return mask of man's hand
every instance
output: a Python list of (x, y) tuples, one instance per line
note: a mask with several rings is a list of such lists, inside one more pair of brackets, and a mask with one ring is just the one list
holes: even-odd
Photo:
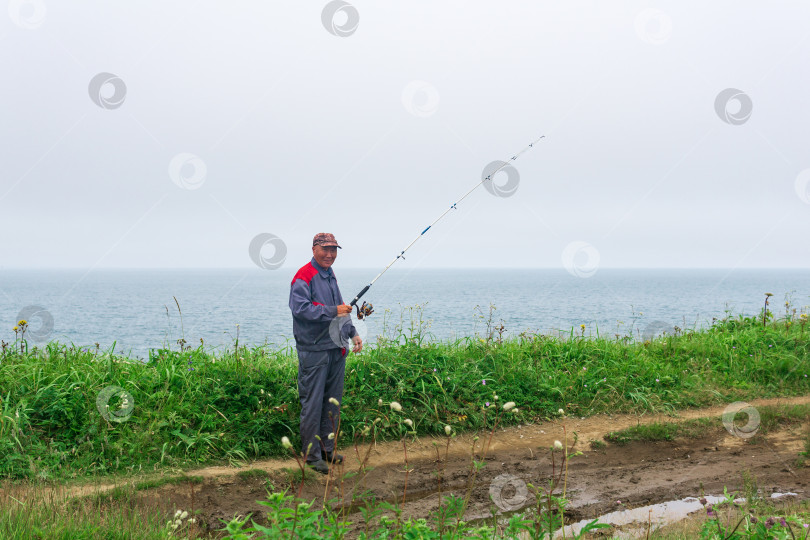
[(363, 346), (363, 342), (360, 336), (358, 335), (357, 335), (352, 338), (353, 344), (352, 352), (354, 353), (358, 353), (362, 351)]
[(341, 305), (337, 305), (337, 316), (339, 317), (351, 315), (352, 310), (352, 306), (345, 304)]

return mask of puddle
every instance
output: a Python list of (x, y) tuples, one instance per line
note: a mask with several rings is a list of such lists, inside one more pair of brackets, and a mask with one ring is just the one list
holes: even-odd
[[(653, 530), (663, 526), (672, 524), (687, 518), (689, 514), (704, 509), (698, 498), (688, 497), (680, 500), (670, 501), (641, 507), (613, 512), (599, 516), (599, 523), (606, 523), (615, 527), (630, 526), (637, 526), (623, 531), (618, 538), (638, 538), (646, 536), (648, 523)], [(575, 536), (582, 528), (593, 520), (587, 519), (564, 527), (565, 537)], [(778, 499), (797, 496), (797, 494), (789, 492), (787, 493), (772, 493), (770, 499)], [(708, 504), (716, 504), (725, 500), (725, 497), (711, 496), (704, 496)], [(563, 530), (558, 530), (553, 538), (563, 538)], [(744, 498), (739, 498), (734, 501), (740, 503), (745, 502)]]

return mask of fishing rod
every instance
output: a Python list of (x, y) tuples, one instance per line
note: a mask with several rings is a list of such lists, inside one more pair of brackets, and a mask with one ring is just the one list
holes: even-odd
[[(368, 284), (353, 298), (349, 305), (358, 308), (357, 317), (362, 320), (373, 312), (373, 306), (369, 303), (363, 302), (362, 306), (357, 306), (358, 301), (387, 270), (400, 258), (405, 259), (404, 254), (437, 223), (447, 214), (452, 210), (457, 209), (457, 205), (482, 184), (487, 181), (491, 181), (492, 177), (512, 162), (516, 161), (518, 157), (530, 149), (541, 140), (545, 138), (544, 134), (514, 155), (470, 189), (459, 199), (448, 208), (431, 223), (412, 241)], [(330, 330), (326, 328), (315, 341), (317, 343)]]

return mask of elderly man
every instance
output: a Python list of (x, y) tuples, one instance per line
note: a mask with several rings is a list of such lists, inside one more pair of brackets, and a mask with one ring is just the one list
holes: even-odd
[(364, 343), (351, 322), (351, 306), (344, 304), (332, 267), (340, 247), (332, 233), (317, 233), (313, 239), (311, 261), (299, 269), (292, 280), (289, 303), (293, 318), (293, 331), (299, 360), (298, 375), (299, 398), (301, 403), (300, 432), (307, 464), (324, 475), (329, 471), (328, 464), (342, 462), (343, 457), (335, 453), (334, 440), (328, 437), (337, 427), (340, 406), (330, 402), (330, 397), (342, 403), (344, 381), (346, 350), (342, 345), (351, 339), (353, 345), (352, 352), (359, 353)]

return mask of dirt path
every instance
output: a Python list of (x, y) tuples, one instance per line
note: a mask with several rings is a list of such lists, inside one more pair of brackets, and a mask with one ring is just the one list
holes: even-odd
[[(580, 451), (589, 440), (601, 440), (605, 434), (639, 424), (658, 422), (671, 422), (699, 418), (721, 416), (725, 406), (680, 411), (675, 415), (659, 414), (641, 415), (600, 415), (584, 418), (565, 418), (554, 422), (499, 428), (492, 440), (489, 452), (506, 450), (518, 455), (523, 448), (527, 460), (536, 456), (537, 447), (551, 447), (555, 440), (564, 440), (563, 425), (569, 434), (577, 433), (580, 441)], [(400, 442), (377, 443), (368, 463), (372, 467), (403, 465), (403, 448)], [(435, 459), (434, 441), (441, 445), (443, 456), (446, 443), (445, 437), (422, 437), (408, 444), (409, 460)], [(449, 456), (463, 455), (468, 460), (475, 434), (468, 433), (453, 438), (449, 448)], [(250, 468), (262, 469), (269, 472), (280, 471), (286, 468), (296, 468), (297, 464), (293, 459), (285, 460), (271, 459), (252, 462)], [(810, 395), (800, 397), (761, 399), (748, 401), (754, 406), (797, 405), (810, 403)], [(216, 466), (190, 470), (187, 474), (206, 478), (227, 475), (233, 475), (241, 469), (225, 466)], [(341, 450), (347, 457), (347, 470), (357, 470), (357, 459), (352, 449)], [(484, 439), (483, 432), (480, 437)]]
[[(556, 439), (573, 444), (575, 432), (579, 440), (572, 450), (584, 453), (569, 460), (567, 489), (571, 503), (566, 517), (573, 521), (596, 516), (625, 507), (632, 507), (701, 494), (721, 494), (724, 488), (741, 489), (743, 470), (758, 480), (763, 493), (792, 491), (809, 500), (810, 468), (796, 468), (796, 460), (803, 447), (803, 427), (788, 428), (747, 441), (716, 429), (700, 439), (609, 445), (593, 450), (588, 442), (602, 439), (606, 433), (643, 423), (721, 416), (724, 407), (681, 411), (676, 415), (599, 415), (585, 419), (566, 418), (551, 422), (499, 429), (494, 435), (486, 457), (486, 466), (477, 474), (465, 520), (490, 518), (494, 499), (502, 511), (516, 510), (536, 504), (528, 484), (546, 486), (552, 474), (551, 447)], [(248, 514), (263, 516), (263, 508), (256, 501), (264, 498), (266, 488), (298, 490), (299, 484), (291, 482), (289, 470), (299, 468), (293, 459), (254, 461), (249, 468), (266, 470), (267, 476), (244, 478), (236, 475), (246, 468), (208, 467), (186, 472), (205, 479), (197, 485), (169, 485), (139, 493), (142, 503), (166, 509), (168, 514), (179, 508), (200, 510), (202, 522), (219, 529), (221, 520)], [(445, 459), (446, 437), (423, 437), (408, 444), (408, 464), (407, 493), (401, 506), (405, 515), (426, 517), (438, 507), (437, 470), (443, 469), (443, 494), (467, 494), (474, 434), (465, 434), (452, 439)], [(359, 474), (341, 485), (332, 478), (327, 498), (337, 497), (341, 489), (348, 506), (352, 493), (368, 490), (379, 500), (402, 503), (406, 480), (402, 443), (389, 441), (371, 449), (367, 473), (358, 486)], [(323, 499), (327, 478), (312, 472), (302, 490), (304, 499)], [(753, 406), (810, 404), (810, 395), (796, 398), (751, 400)], [(111, 485), (86, 485), (69, 488), (65, 494), (78, 495), (109, 489)], [(353, 448), (345, 448), (346, 463), (343, 472), (357, 471), (359, 462)], [(480, 461), (489, 434), (482, 433), (475, 447)], [(358, 513), (348, 519), (361, 522)], [(436, 447), (440, 449), (441, 460), (437, 459)]]

